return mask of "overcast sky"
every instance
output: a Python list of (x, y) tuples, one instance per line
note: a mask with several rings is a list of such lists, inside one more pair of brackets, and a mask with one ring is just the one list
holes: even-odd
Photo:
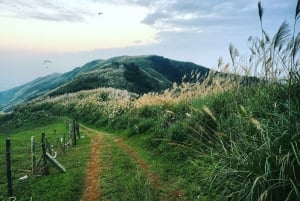
[[(63, 0), (0, 0), (0, 91), (8, 89), (32, 80), (38, 77), (57, 72), (66, 72), (95, 59), (106, 59), (114, 56), (155, 54), (178, 60), (189, 61), (212, 68), (216, 66), (218, 58), (222, 56), (225, 60), (229, 61), (228, 47), (230, 43), (234, 44), (242, 54), (247, 54), (247, 40), (249, 36), (260, 35), (259, 22), (257, 7), (258, 0), (79, 0), (75, 1)], [(293, 21), (297, 0), (261, 0), (264, 10), (264, 27), (272, 36), (285, 19), (291, 24)], [(50, 60), (53, 62), (44, 64), (44, 60)]]

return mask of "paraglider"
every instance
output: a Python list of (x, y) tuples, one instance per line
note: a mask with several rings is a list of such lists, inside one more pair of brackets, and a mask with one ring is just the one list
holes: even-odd
[(53, 63), (49, 60), (44, 60), (44, 62), (43, 62), (46, 66), (46, 68), (48, 68), (48, 64)]

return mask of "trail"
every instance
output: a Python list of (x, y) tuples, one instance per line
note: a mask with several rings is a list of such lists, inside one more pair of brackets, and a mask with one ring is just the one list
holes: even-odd
[[(115, 143), (125, 153), (131, 158), (144, 173), (149, 180), (151, 186), (155, 189), (159, 191), (166, 185), (162, 183), (160, 176), (156, 173), (152, 171), (150, 165), (131, 147), (125, 143), (123, 139), (113, 136), (108, 135), (94, 129), (89, 128), (85, 126), (81, 125), (81, 129), (91, 138), (91, 153), (90, 157), (86, 171), (85, 183), (83, 191), (82, 201), (101, 201), (100, 183), (101, 173), (101, 168), (105, 169), (108, 164), (102, 164), (103, 168), (100, 163), (101, 155), (101, 150), (107, 149), (110, 145), (104, 143), (105, 139), (110, 138), (112, 143)], [(183, 195), (180, 190), (176, 189), (175, 191), (169, 192), (163, 200), (174, 201), (181, 200)]]
[(134, 149), (133, 149), (128, 145), (121, 139), (115, 139), (115, 142), (117, 142), (117, 145), (128, 155), (129, 155), (132, 160), (141, 168), (148, 178), (150, 182), (150, 183), (155, 189), (159, 189), (161, 188), (161, 184), (160, 177), (159, 175), (151, 171), (150, 166), (138, 155)]
[[(117, 144), (126, 154), (130, 156), (130, 157), (138, 166), (144, 173), (146, 175), (154, 189), (158, 190), (159, 191), (163, 189), (167, 185), (173, 185), (171, 184), (172, 183), (168, 184), (163, 183), (160, 177), (161, 176), (152, 171), (150, 165), (142, 158), (141, 158), (135, 150), (127, 144), (125, 143), (123, 139), (119, 139), (115, 138), (115, 142), (117, 142)], [(176, 188), (172, 191), (167, 193), (163, 199), (167, 201), (180, 201), (183, 196), (183, 194), (180, 189)]]
[(87, 128), (89, 127), (82, 126), (83, 130), (85, 130), (87, 133), (91, 138), (91, 148), (90, 159), (89, 159), (87, 168), (86, 173), (84, 188), (83, 195), (81, 200), (84, 201), (100, 201), (100, 189), (99, 185), (100, 177), (100, 147), (100, 143), (102, 139), (102, 137), (101, 133), (97, 132), (94, 130)]

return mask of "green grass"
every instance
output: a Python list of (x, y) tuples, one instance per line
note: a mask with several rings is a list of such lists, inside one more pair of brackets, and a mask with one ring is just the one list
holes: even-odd
[[(299, 97), (295, 95), (289, 96), (288, 86), (273, 83), (237, 88), (221, 93), (207, 96), (201, 99), (196, 98), (177, 104), (147, 106), (139, 108), (132, 108), (105, 121), (100, 121), (108, 117), (101, 115), (93, 114), (88, 110), (74, 111), (80, 113), (89, 124), (121, 136), (138, 151), (154, 170), (160, 174), (164, 183), (168, 183), (167, 188), (162, 189), (164, 195), (178, 188), (183, 194), (182, 200), (217, 200), (223, 198), (234, 200), (254, 200), (266, 195), (265, 200), (273, 199), (284, 200), (290, 200), (297, 199), (299, 186), (298, 164), (299, 154), (299, 124), (291, 122), (299, 122), (300, 116)], [(108, 148), (105, 152), (111, 150), (111, 155), (116, 157), (111, 159), (112, 169), (106, 173), (107, 184), (103, 184), (104, 192), (108, 190), (107, 199), (117, 199), (126, 195), (130, 195), (130, 189), (135, 189), (134, 184), (144, 179), (138, 177), (140, 173), (120, 150)], [(144, 180), (141, 185), (146, 188), (143, 194), (151, 193)], [(134, 180), (133, 184), (124, 183), (125, 181), (130, 183), (126, 173), (129, 173)], [(298, 88), (295, 84), (292, 89), (292, 94), (298, 94)], [(129, 168), (135, 172), (120, 173), (125, 169)], [(120, 184), (123, 190), (116, 190)], [(121, 160), (123, 164), (118, 164)], [(276, 194), (280, 191), (280, 196)]]
[(104, 200), (118, 201), (119, 200), (138, 201), (142, 200), (149, 201), (160, 200), (160, 195), (159, 191), (152, 186), (149, 181), (142, 169), (140, 169), (134, 161), (118, 146), (112, 137), (106, 135), (102, 140), (101, 161), (101, 169), (100, 173), (101, 177), (100, 181), (101, 195), (101, 199)]
[[(299, 190), (300, 184), (299, 170), (300, 172), (299, 153), (299, 138), (300, 130), (296, 122), (299, 122), (300, 117), (299, 102), (299, 97), (294, 97), (290, 102), (288, 98), (287, 86), (272, 85), (259, 88), (255, 90), (250, 89), (239, 94), (238, 98), (232, 100), (231, 109), (231, 113), (227, 113), (225, 106), (224, 116), (218, 119), (218, 130), (228, 134), (224, 137), (216, 136), (217, 145), (213, 150), (213, 161), (216, 165), (211, 178), (212, 188), (220, 193), (220, 197), (225, 196), (229, 199), (236, 200), (300, 200)], [(231, 101), (227, 97), (224, 102)], [(293, 108), (291, 113), (288, 107)]]
[[(167, 98), (161, 97), (161, 103), (156, 105), (145, 105), (141, 107), (134, 107), (132, 102), (127, 102), (126, 108), (118, 107), (97, 107), (87, 101), (78, 107), (76, 101), (66, 105), (55, 104), (50, 102), (21, 106), (17, 109), (13, 115), (4, 120), (0, 118), (0, 123), (4, 122), (3, 130), (11, 125), (16, 129), (23, 128), (28, 124), (23, 120), (38, 118), (34, 114), (42, 116), (49, 115), (41, 123), (54, 116), (48, 114), (67, 115), (72, 118), (76, 117), (94, 127), (103, 129), (125, 138), (150, 165), (152, 169), (160, 175), (163, 183), (168, 185), (159, 192), (152, 188), (144, 174), (136, 165), (126, 153), (116, 146), (112, 138), (105, 138), (101, 159), (102, 167), (101, 192), (105, 200), (160, 200), (157, 196), (166, 195), (175, 189), (183, 193), (182, 200), (202, 200), (289, 201), (300, 200), (300, 81), (299, 53), (300, 35), (295, 32), (291, 33), (287, 23), (283, 23), (276, 34), (271, 39), (263, 28), (263, 17), (262, 6), (259, 1), (259, 9), (262, 37), (251, 37), (248, 42), (251, 49), (250, 60), (244, 65), (245, 59), (240, 56), (237, 49), (230, 45), (229, 49), (234, 73), (241, 72), (247, 76), (258, 76), (262, 82), (250, 83), (245, 78), (245, 85), (241, 85), (237, 76), (228, 76), (233, 85), (231, 89), (226, 88), (219, 93), (212, 93), (204, 97), (200, 96), (185, 99), (181, 102), (168, 102)], [(17, 132), (16, 137), (21, 151), (27, 149), (22, 143), (25, 139), (17, 136), (24, 136)], [(295, 18), (295, 27), (300, 14), (300, 1), (298, 0)], [(29, 168), (27, 163), (21, 162), (18, 167), (22, 169)], [(52, 185), (52, 181), (42, 178), (46, 185)], [(4, 191), (4, 182), (1, 181), (0, 190)], [(16, 154), (17, 161), (22, 161), (20, 155)], [(29, 196), (29, 191), (25, 189), (24, 194)], [(72, 188), (68, 188), (65, 192), (72, 192)], [(207, 85), (203, 87), (222, 87)], [(65, 174), (55, 173), (57, 177)], [(128, 69), (135, 72), (138, 68)], [(73, 181), (70, 175), (68, 183)], [(130, 72), (127, 78), (132, 79)], [(218, 66), (222, 66), (220, 59)], [(69, 197), (73, 193), (66, 193)], [(106, 109), (106, 113), (101, 110)]]
[[(13, 195), (19, 200), (46, 200), (52, 201), (55, 200), (79, 200), (81, 196), (81, 192), (83, 185), (85, 173), (86, 163), (90, 149), (89, 146), (89, 139), (87, 138), (81, 139), (76, 147), (69, 147), (64, 153), (57, 143), (57, 139), (68, 133), (68, 126), (62, 121), (55, 121), (47, 125), (39, 126), (33, 126), (27, 125), (26, 129), (14, 131), (8, 135), (0, 133), (0, 151), (1, 155), (0, 162), (1, 166), (0, 175), (1, 180), (0, 185), (0, 200), (7, 200), (6, 173), (5, 159), (4, 155), (5, 151), (5, 140), (8, 136), (11, 140), (12, 180), (13, 186)], [(49, 163), (49, 168), (50, 174), (47, 176), (37, 176), (31, 174), (31, 136), (35, 136), (37, 145), (36, 148), (37, 161), (41, 155), (40, 141), (42, 132), (45, 132), (48, 142), (54, 145), (58, 153), (57, 160), (65, 167), (67, 171), (66, 173), (62, 173)], [(26, 180), (20, 182), (19, 178), (26, 175), (30, 177)]]
[[(126, 142), (135, 149), (140, 156), (148, 163), (153, 171), (158, 173), (163, 184), (162, 192), (165, 197), (169, 197), (176, 192), (180, 192), (181, 196), (180, 200), (203, 200), (201, 201), (209, 200), (208, 197), (205, 193), (205, 191), (208, 191), (207, 186), (203, 181), (203, 176), (209, 171), (201, 167), (201, 174), (199, 174), (199, 163), (204, 164), (209, 168), (209, 159), (203, 159), (196, 161), (191, 161), (192, 154), (189, 151), (187, 147), (180, 147), (177, 145), (164, 144), (160, 151), (151, 149), (146, 145), (153, 141), (157, 141), (149, 135), (137, 136), (129, 137), (125, 138)], [(183, 155), (187, 156), (184, 160)]]
[[(182, 200), (258, 200), (299, 200), (299, 166), (299, 143), (300, 129), (299, 125), (300, 111), (299, 86), (296, 82), (289, 90), (289, 85), (272, 83), (238, 88), (221, 93), (207, 96), (201, 99), (196, 98), (177, 104), (147, 106), (139, 108), (132, 108), (111, 118), (103, 125), (99, 119), (108, 117), (98, 116), (82, 109), (80, 112), (86, 121), (95, 127), (104, 129), (126, 139), (150, 165), (152, 169), (160, 175), (165, 186), (158, 195), (167, 195), (174, 190), (180, 190), (183, 194)], [(142, 199), (155, 200), (158, 193), (149, 184), (143, 173), (126, 154), (115, 145), (111, 138), (104, 142), (106, 148), (102, 150), (102, 164), (107, 164), (101, 172), (102, 178), (101, 183), (102, 195), (107, 200), (117, 200), (122, 198), (140, 200), (142, 195), (149, 195)], [(18, 122), (26, 126), (20, 117), (27, 116), (20, 112)], [(53, 133), (53, 128), (47, 132)], [(49, 185), (47, 180), (44, 185)]]

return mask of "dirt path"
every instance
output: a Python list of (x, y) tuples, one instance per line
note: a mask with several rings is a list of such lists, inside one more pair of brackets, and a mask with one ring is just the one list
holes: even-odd
[(80, 200), (85, 201), (100, 201), (100, 189), (99, 185), (100, 177), (100, 146), (102, 135), (94, 130), (90, 129), (86, 127), (83, 127), (83, 130), (87, 131), (87, 133), (91, 138), (91, 150), (90, 159), (89, 159), (87, 168), (86, 173), (84, 189), (82, 199)]
[(161, 183), (159, 175), (151, 171), (150, 166), (138, 155), (134, 149), (133, 149), (128, 145), (121, 139), (115, 139), (115, 142), (117, 142), (117, 144), (134, 162), (141, 168), (148, 178), (150, 182), (151, 185), (156, 189), (160, 189), (161, 187)]
[[(151, 185), (157, 190), (161, 190), (164, 186), (159, 175), (152, 171), (149, 165), (143, 158), (141, 158), (135, 150), (127, 144), (121, 139), (115, 139), (115, 140), (120, 148), (127, 154), (128, 154), (133, 161), (141, 168), (149, 180)], [(182, 199), (183, 194), (180, 189), (176, 189), (166, 194), (164, 200), (171, 201), (178, 201)]]
[[(85, 183), (83, 192), (82, 201), (101, 201), (100, 183), (100, 178), (101, 168), (105, 169), (107, 164), (101, 167), (100, 162), (101, 150), (107, 148), (108, 148), (109, 144), (104, 144), (103, 141), (107, 138), (113, 139), (112, 142), (116, 143), (117, 146), (133, 160), (144, 173), (147, 177), (149, 179), (150, 183), (155, 189), (160, 190), (162, 189), (164, 185), (161, 180), (160, 176), (151, 170), (150, 166), (144, 159), (140, 157), (138, 153), (121, 139), (116, 137), (109, 136), (101, 132), (87, 127), (82, 125), (82, 129), (91, 139), (91, 153), (86, 172)], [(173, 201), (181, 200), (182, 196), (182, 192), (177, 189), (168, 193), (164, 199), (164, 200)]]

